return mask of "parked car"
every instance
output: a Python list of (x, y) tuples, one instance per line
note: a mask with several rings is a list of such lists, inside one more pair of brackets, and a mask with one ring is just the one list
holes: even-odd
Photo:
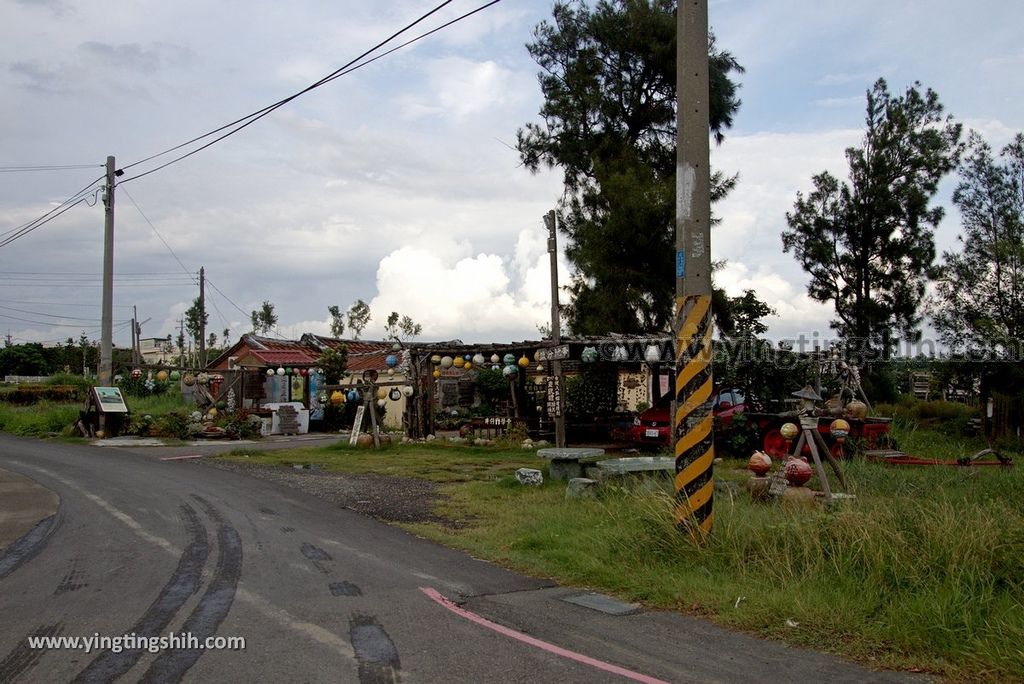
[[(642, 447), (666, 447), (671, 445), (672, 430), (671, 409), (671, 395), (642, 412), (635, 418), (631, 427), (624, 435), (627, 441)], [(746, 410), (746, 401), (742, 390), (729, 388), (720, 390), (715, 394), (712, 408), (715, 417), (720, 419), (727, 426), (734, 416)]]

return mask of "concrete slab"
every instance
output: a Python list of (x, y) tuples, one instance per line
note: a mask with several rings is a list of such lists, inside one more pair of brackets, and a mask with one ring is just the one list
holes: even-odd
[(641, 610), (641, 605), (637, 603), (627, 603), (606, 595), (594, 593), (564, 597), (560, 600), (570, 603), (595, 610), (610, 615), (622, 616), (635, 614)]

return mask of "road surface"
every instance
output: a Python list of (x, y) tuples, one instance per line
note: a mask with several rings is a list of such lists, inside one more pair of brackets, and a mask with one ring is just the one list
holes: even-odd
[[(196, 682), (599, 682), (903, 681), (906, 675), (873, 672), (828, 656), (728, 632), (699, 619), (648, 610), (619, 615), (619, 605), (588, 607), (565, 601), (588, 593), (515, 573), (437, 545), (293, 489), (235, 473), (164, 458), (179, 452), (159, 449), (113, 449), (35, 441), (0, 435), (0, 468), (28, 477), (60, 496), (60, 509), (0, 555), (0, 682), (105, 682), (109, 681)], [(32, 648), (29, 637), (153, 637), (184, 633), (204, 642), (207, 637), (244, 637), (245, 650), (178, 648), (137, 642), (134, 648)]]

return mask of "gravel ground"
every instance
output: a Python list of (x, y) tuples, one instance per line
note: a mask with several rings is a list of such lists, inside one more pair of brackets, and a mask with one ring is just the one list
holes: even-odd
[(366, 474), (355, 474), (260, 465), (215, 459), (196, 460), (203, 465), (239, 473), (285, 485), (324, 499), (344, 508), (387, 522), (432, 522), (455, 528), (461, 523), (434, 513), (432, 509), (441, 498), (437, 484), (420, 479)]

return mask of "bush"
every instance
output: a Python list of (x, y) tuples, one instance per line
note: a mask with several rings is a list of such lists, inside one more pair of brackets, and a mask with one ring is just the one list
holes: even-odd
[(84, 400), (85, 392), (78, 387), (67, 385), (20, 385), (17, 389), (6, 394), (5, 399), (8, 403), (25, 406), (35, 404), (41, 401), (62, 402), (72, 402)]

